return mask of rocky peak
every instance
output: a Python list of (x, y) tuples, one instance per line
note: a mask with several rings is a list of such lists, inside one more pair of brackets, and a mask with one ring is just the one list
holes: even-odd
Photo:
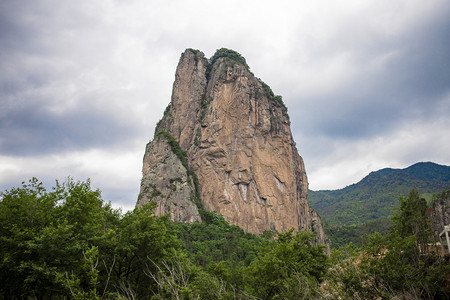
[[(226, 49), (221, 49), (208, 61), (200, 51), (188, 49), (181, 56), (176, 73), (171, 102), (156, 128), (156, 132), (164, 131), (174, 139), (186, 154), (187, 167), (198, 179), (198, 193), (203, 209), (216, 211), (222, 214), (228, 222), (239, 226), (249, 233), (261, 233), (267, 230), (285, 231), (291, 228), (313, 230), (314, 222), (316, 232), (322, 233), (320, 222), (312, 221), (319, 217), (312, 214), (307, 201), (308, 183), (303, 161), (297, 150), (291, 134), (289, 118), (281, 97), (274, 94), (270, 87), (252, 74), (245, 60), (239, 53)], [(148, 144), (143, 163), (151, 161), (157, 166), (159, 157), (151, 151), (161, 151), (153, 144), (161, 142), (156, 138)], [(146, 192), (141, 185), (141, 200)], [(325, 241), (325, 236), (319, 236), (319, 241)], [(148, 181), (144, 171), (143, 182)]]
[(171, 101), (165, 112), (163, 117), (156, 127), (155, 134), (159, 131), (165, 131), (170, 133), (180, 144), (183, 149), (189, 148), (192, 141), (193, 134), (192, 130), (194, 129), (197, 122), (197, 115), (200, 109), (203, 99), (207, 82), (206, 77), (206, 69), (208, 66), (208, 61), (204, 58), (204, 54), (199, 51), (188, 49), (181, 56), (176, 72), (174, 81)]
[(438, 238), (439, 234), (444, 230), (444, 226), (450, 225), (450, 189), (442, 190), (440, 193), (436, 194), (433, 200), (430, 216), (433, 230), (435, 234), (436, 238)]

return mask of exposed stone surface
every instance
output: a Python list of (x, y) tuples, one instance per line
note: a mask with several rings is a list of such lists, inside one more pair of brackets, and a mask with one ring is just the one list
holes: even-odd
[(313, 209), (311, 209), (312, 229), (317, 235), (316, 240), (321, 242), (321, 243), (326, 245), (327, 247), (324, 251), (328, 254), (330, 254), (331, 250), (330, 246), (331, 242), (325, 232), (322, 225), (321, 219), (318, 213)]
[[(292, 137), (287, 110), (279, 97), (275, 97), (270, 89), (250, 72), (245, 64), (229, 57), (219, 57), (210, 65), (201, 52), (188, 49), (182, 54), (176, 73), (171, 102), (162, 119), (157, 125), (156, 132), (162, 130), (171, 134), (186, 153), (189, 166), (198, 177), (200, 198), (204, 209), (219, 212), (229, 223), (237, 225), (251, 233), (261, 233), (267, 230), (285, 231), (290, 228), (312, 230), (314, 218), (314, 230), (319, 233), (319, 242), (324, 242), (326, 238), (317, 214), (312, 215), (307, 199), (308, 184), (303, 160), (299, 155)], [(148, 146), (144, 158), (144, 177), (148, 176), (147, 166), (149, 161), (157, 163), (159, 147), (151, 145), (159, 142), (154, 140)], [(141, 188), (141, 200), (148, 196), (142, 195), (145, 191)]]
[(202, 100), (204, 96), (207, 81), (205, 75), (208, 62), (204, 57), (204, 53), (186, 50), (181, 57), (176, 71), (172, 94), (171, 102), (164, 116), (156, 127), (155, 133), (161, 130), (168, 132), (177, 140), (183, 150), (187, 151), (192, 146), (195, 128), (198, 127), (198, 115)]
[(436, 236), (444, 230), (444, 225), (450, 225), (450, 190), (446, 190), (438, 194), (438, 196), (435, 200), (432, 208), (431, 215), (432, 224), (433, 230)]
[(158, 205), (155, 212), (158, 216), (166, 213), (170, 213), (170, 218), (174, 221), (188, 222), (201, 221), (200, 216), (194, 200), (195, 190), (194, 184), (192, 178), (187, 174), (187, 170), (180, 159), (173, 151), (171, 146), (163, 135), (160, 135), (152, 142), (147, 145), (143, 168), (143, 177), (141, 183), (141, 188), (137, 205), (139, 208), (153, 199)]

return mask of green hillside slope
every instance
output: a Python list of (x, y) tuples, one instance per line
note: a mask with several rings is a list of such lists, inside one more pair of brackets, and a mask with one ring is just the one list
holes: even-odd
[[(386, 219), (392, 214), (398, 203), (399, 196), (406, 197), (413, 188), (417, 188), (422, 197), (431, 200), (431, 195), (445, 189), (450, 189), (450, 167), (429, 162), (421, 162), (404, 169), (397, 169), (387, 168), (372, 172), (359, 182), (339, 190), (308, 191), (308, 200), (310, 204), (320, 215), (326, 226), (327, 231), (332, 237), (335, 233), (351, 231), (353, 235), (357, 235), (361, 232), (366, 232), (361, 228), (371, 228), (368, 232), (385, 229)], [(368, 224), (378, 224), (375, 226), (368, 226)]]
[(392, 210), (397, 206), (399, 196), (406, 196), (415, 186), (421, 195), (426, 197), (441, 190), (450, 188), (450, 167), (436, 164), (431, 162), (415, 164), (405, 169), (395, 169), (387, 168), (371, 173), (359, 182), (339, 190), (308, 191), (308, 200), (311, 206), (319, 213), (323, 220), (327, 222), (331, 225), (361, 225), (369, 221), (387, 217), (392, 214)]

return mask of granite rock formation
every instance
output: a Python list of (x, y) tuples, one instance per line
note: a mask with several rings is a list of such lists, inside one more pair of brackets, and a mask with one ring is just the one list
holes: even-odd
[(143, 164), (143, 177), (141, 183), (141, 189), (137, 205), (139, 207), (155, 199), (157, 206), (155, 213), (159, 216), (170, 212), (170, 217), (173, 221), (188, 222), (201, 221), (199, 212), (195, 202), (196, 198), (195, 184), (191, 175), (188, 171), (188, 167), (184, 161), (182, 156), (178, 155), (176, 145), (169, 135), (160, 134), (155, 137), (152, 143), (147, 144), (146, 153)]
[[(307, 200), (308, 183), (304, 165), (292, 137), (288, 114), (280, 96), (275, 96), (269, 86), (253, 75), (242, 56), (232, 50), (221, 49), (208, 61), (200, 51), (189, 49), (182, 54), (177, 68), (171, 101), (155, 131), (155, 138), (148, 144), (144, 159), (143, 176), (138, 206), (153, 199), (159, 203), (159, 213), (171, 212), (173, 221), (192, 221), (200, 219), (194, 205), (197, 200), (197, 208), (220, 212), (229, 223), (237, 225), (251, 233), (261, 233), (267, 230), (285, 231), (291, 228), (317, 231), (319, 243), (327, 241), (318, 215), (310, 209)], [(186, 166), (169, 154), (167, 142), (158, 137), (162, 134), (173, 138), (179, 146), (181, 153), (177, 156), (186, 159)], [(194, 189), (171, 194), (166, 187), (172, 177), (180, 178), (179, 185)], [(181, 206), (188, 207), (186, 200), (191, 202), (190, 209), (178, 210)], [(196, 192), (199, 198), (185, 196)], [(153, 185), (162, 193), (152, 192)], [(192, 178), (176, 174), (190, 174)], [(164, 161), (162, 157), (172, 157)]]
[(436, 237), (444, 230), (444, 226), (450, 225), (450, 189), (447, 189), (438, 194), (434, 200), (433, 205), (431, 211), (430, 218), (432, 222), (432, 227)]

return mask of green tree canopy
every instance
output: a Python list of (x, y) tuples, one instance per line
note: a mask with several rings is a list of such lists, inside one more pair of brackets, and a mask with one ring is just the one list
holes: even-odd
[(330, 270), (330, 281), (336, 283), (331, 285), (338, 288), (347, 297), (353, 297), (365, 299), (389, 299), (393, 298), (400, 299), (447, 299), (449, 295), (446, 289), (446, 279), (450, 271), (450, 266), (445, 260), (437, 255), (433, 248), (431, 227), (427, 213), (426, 201), (419, 197), (417, 190), (413, 189), (407, 198), (400, 197), (399, 209), (392, 217), (393, 223), (388, 233), (384, 236), (378, 233), (368, 236), (360, 253), (342, 260), (338, 265)]
[(167, 216), (157, 217), (152, 213), (156, 205), (153, 203), (122, 215), (120, 211), (112, 209), (110, 204), (103, 201), (99, 190), (92, 190), (89, 181), (76, 182), (69, 178), (63, 184), (58, 183), (49, 193), (37, 179), (33, 178), (28, 183), (1, 193), (0, 206), (0, 299), (15, 299), (32, 298), (43, 299), (71, 297), (77, 299), (92, 299), (111, 297), (119, 291), (123, 294), (132, 291), (136, 297), (148, 295), (156, 285), (145, 273), (145, 265), (151, 261), (157, 263), (170, 258), (176, 250), (180, 248), (180, 243)]
[(313, 246), (314, 234), (303, 231), (299, 231), (295, 233), (293, 229), (283, 233), (279, 233), (278, 238), (260, 249), (257, 257), (250, 265), (246, 271), (245, 278), (250, 292), (258, 297), (262, 299), (273, 299), (278, 297), (283, 299), (316, 298), (319, 296), (318, 291), (318, 284), (323, 278), (326, 272), (327, 268), (328, 259), (324, 252), (324, 246)]
[(399, 206), (397, 213), (393, 215), (392, 219), (393, 221), (393, 226), (391, 227), (391, 231), (395, 231), (399, 236), (404, 238), (413, 235), (415, 236), (418, 244), (424, 247), (433, 239), (430, 220), (427, 214), (427, 204), (425, 199), (420, 197), (417, 189), (414, 188), (406, 199), (404, 197), (400, 197)]

